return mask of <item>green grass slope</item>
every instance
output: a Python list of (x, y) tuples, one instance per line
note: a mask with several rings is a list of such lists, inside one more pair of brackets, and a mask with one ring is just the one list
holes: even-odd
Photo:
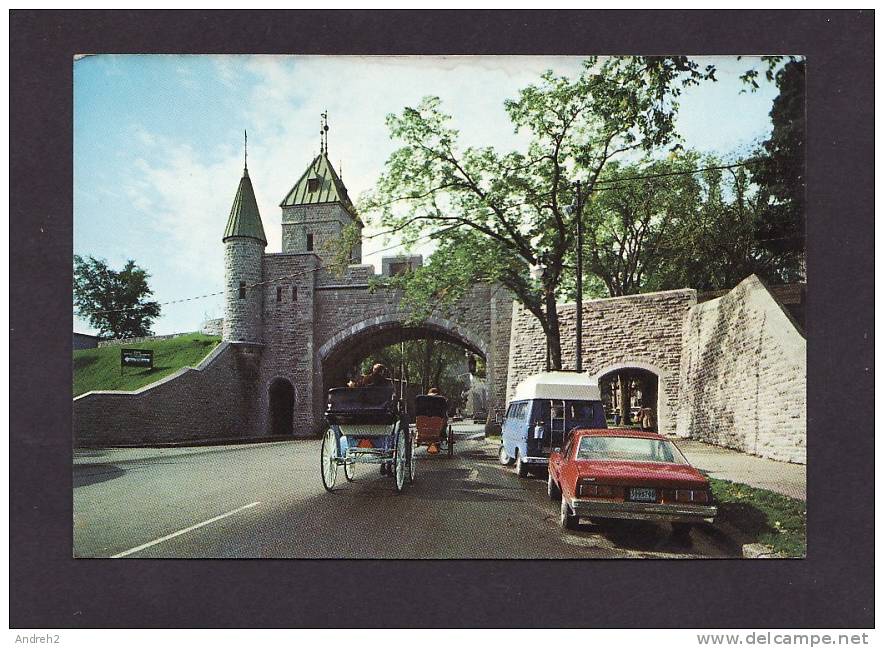
[(73, 397), (95, 390), (134, 390), (154, 382), (173, 373), (183, 367), (196, 365), (215, 348), (220, 341), (219, 337), (195, 333), (189, 335), (163, 340), (141, 342), (125, 346), (126, 348), (149, 349), (154, 350), (154, 366), (152, 370), (140, 368), (126, 367), (120, 372), (120, 345), (93, 349), (78, 350), (73, 352)]

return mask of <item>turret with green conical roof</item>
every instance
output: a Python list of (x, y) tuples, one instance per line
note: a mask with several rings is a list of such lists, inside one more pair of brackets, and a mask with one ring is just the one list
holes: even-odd
[(267, 243), (252, 183), (248, 173), (246, 148), (244, 170), (232, 205), (223, 237), (225, 248), (225, 314), (223, 332), (223, 339), (233, 342), (261, 342), (261, 312), (263, 304), (262, 268), (264, 249)]

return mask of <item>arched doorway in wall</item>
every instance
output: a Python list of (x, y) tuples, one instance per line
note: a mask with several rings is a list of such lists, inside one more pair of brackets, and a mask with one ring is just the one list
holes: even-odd
[(271, 381), (268, 389), (269, 403), (269, 434), (275, 436), (293, 435), (294, 386), (287, 378), (277, 377)]
[(644, 363), (622, 363), (605, 369), (597, 375), (600, 390), (609, 426), (626, 427), (643, 427), (649, 425), (655, 431), (660, 430), (662, 419), (668, 415), (664, 406), (665, 399), (661, 398), (660, 371), (651, 365)]

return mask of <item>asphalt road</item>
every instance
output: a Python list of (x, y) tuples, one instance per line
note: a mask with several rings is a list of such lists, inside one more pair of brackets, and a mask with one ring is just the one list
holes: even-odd
[(182, 558), (385, 558), (408, 559), (463, 558), (676, 558), (740, 556), (740, 548), (717, 529), (693, 529), (689, 541), (677, 541), (666, 523), (611, 523), (599, 528), (586, 523), (576, 532), (563, 531), (558, 524), (558, 505), (547, 498), (545, 477), (519, 479), (511, 470), (497, 464), (494, 447), (470, 436), (479, 429), (462, 423), (454, 459), (419, 450), (416, 483), (396, 495), (391, 478), (381, 476), (376, 466), (357, 466), (356, 482), (346, 483), (341, 469), (334, 493), (324, 491), (319, 472), (320, 442), (315, 440), (193, 448), (115, 449), (76, 452), (74, 460), (74, 553), (75, 557)]

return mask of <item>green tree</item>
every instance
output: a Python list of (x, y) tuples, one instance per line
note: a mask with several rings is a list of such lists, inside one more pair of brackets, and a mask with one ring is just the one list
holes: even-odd
[(757, 188), (752, 185), (745, 166), (729, 168), (709, 168), (723, 165), (718, 159), (707, 157), (698, 163), (706, 169), (690, 177), (697, 189), (672, 221), (662, 246), (660, 261), (649, 280), (647, 290), (661, 290), (690, 287), (700, 290), (719, 290), (733, 287), (753, 272), (771, 280), (776, 271), (772, 259), (756, 240), (755, 233), (759, 217), (759, 200)]
[[(386, 120), (392, 136), (404, 144), (391, 155), (373, 193), (361, 204), (361, 214), (377, 214), (382, 224), (400, 233), (407, 244), (430, 233), (439, 245), (427, 266), (394, 281), (406, 289), (406, 302), (419, 316), (453, 305), (476, 281), (499, 281), (538, 319), (546, 335), (552, 368), (561, 368), (561, 345), (556, 297), (565, 269), (565, 259), (574, 245), (579, 206), (594, 192), (596, 181), (610, 160), (628, 152), (654, 150), (672, 144), (679, 96), (684, 87), (715, 76), (711, 66), (703, 70), (686, 57), (613, 57), (602, 60), (590, 58), (576, 80), (547, 73), (503, 104), (516, 131), (528, 135), (527, 150), (502, 153), (490, 148), (459, 147), (457, 130), (452, 128), (438, 98), (430, 97)], [(539, 279), (532, 278), (530, 267), (542, 268)]]
[(622, 296), (657, 288), (661, 282), (660, 272), (684, 244), (677, 233), (691, 210), (697, 209), (701, 200), (701, 187), (696, 176), (690, 173), (697, 168), (697, 155), (688, 155), (624, 165), (612, 162), (602, 175), (595, 193), (584, 207), (584, 268), (591, 276), (588, 282), (589, 294), (603, 287), (607, 296)]
[(770, 114), (773, 126), (770, 138), (763, 143), (758, 155), (759, 161), (752, 168), (752, 180), (760, 186), (763, 211), (755, 236), (771, 254), (780, 257), (780, 265), (788, 268), (788, 279), (798, 278), (805, 245), (805, 220), (806, 210), (805, 187), (805, 63), (803, 59), (790, 61), (777, 71), (774, 77), (780, 94), (775, 98)]
[(359, 364), (358, 371), (364, 375), (369, 373), (375, 363), (384, 364), (396, 378), (402, 375), (407, 383), (419, 386), (421, 393), (426, 393), (431, 387), (436, 387), (457, 406), (461, 405), (460, 396), (462, 391), (468, 383), (465, 365), (465, 353), (463, 348), (441, 340), (426, 339), (405, 341), (402, 345), (396, 344), (379, 349), (366, 356)]
[(160, 304), (148, 299), (153, 293), (146, 282), (150, 275), (129, 259), (121, 271), (110, 269), (104, 260), (74, 255), (74, 268), (73, 297), (76, 314), (90, 322), (102, 337), (126, 338), (151, 335), (151, 324), (160, 314)]

